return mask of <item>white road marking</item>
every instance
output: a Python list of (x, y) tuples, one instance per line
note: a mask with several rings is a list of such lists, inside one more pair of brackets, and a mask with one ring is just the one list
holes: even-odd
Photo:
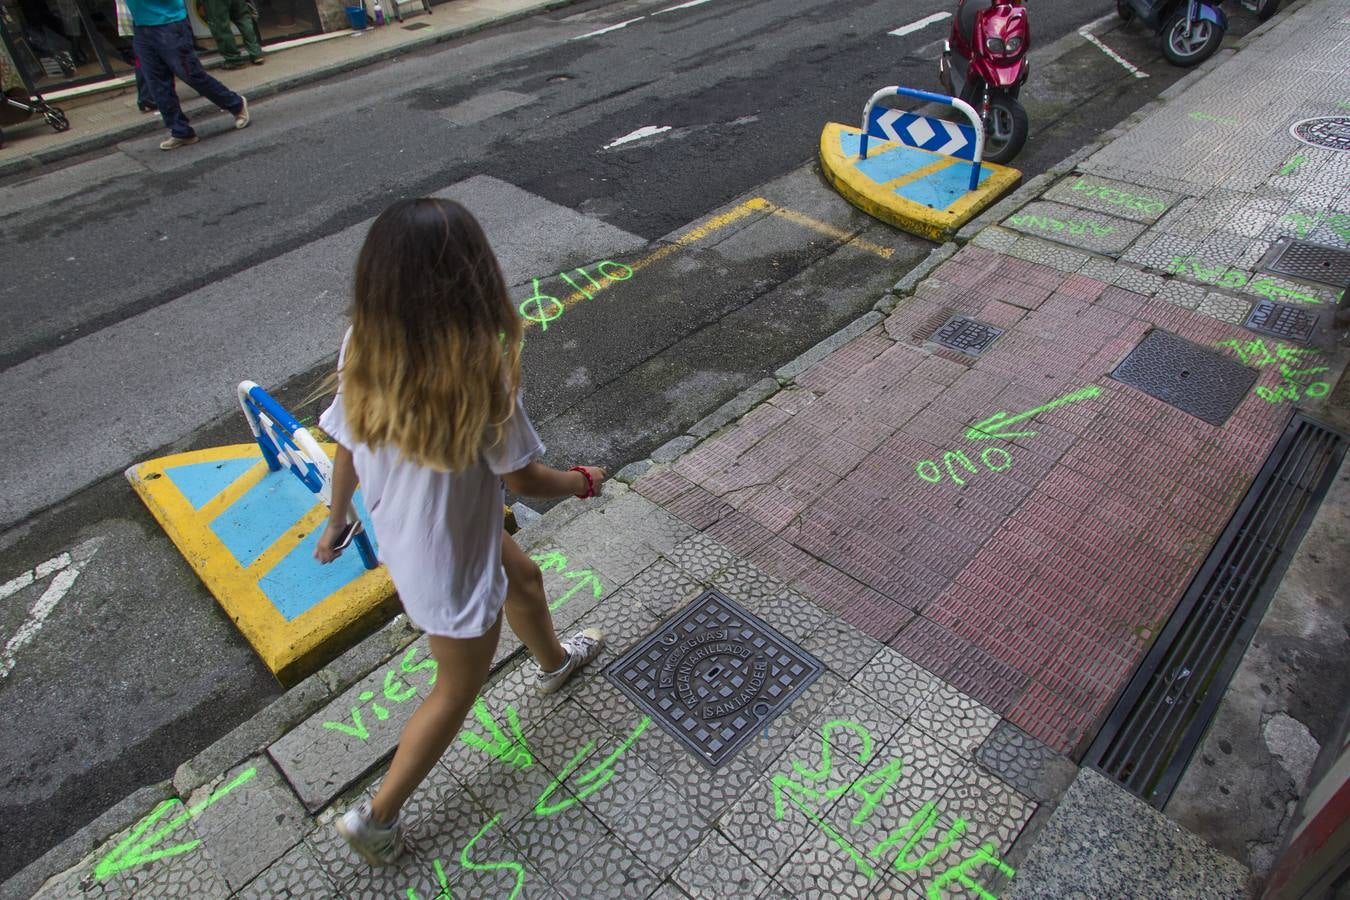
[(603, 149), (609, 149), (627, 143), (645, 138), (671, 130), (672, 126), (645, 126), (617, 139), (608, 144), (604, 145)]
[(944, 20), (951, 17), (951, 12), (939, 12), (926, 17), (888, 32), (891, 35), (901, 37), (923, 29), (930, 25)]
[(0, 599), (4, 599), (22, 589), (48, 576), (52, 576), (45, 590), (29, 611), (27, 619), (9, 639), (0, 653), (0, 678), (5, 678), (14, 667), (16, 653), (35, 638), (56, 606), (74, 584), (83, 566), (93, 557), (101, 538), (95, 538), (84, 542), (71, 550), (63, 553), (0, 585)]
[(579, 40), (605, 34), (617, 30), (621, 29), (629, 25), (642, 20), (646, 16), (641, 16), (572, 38), (572, 40)]
[(653, 16), (701, 5), (712, 1), (710, 0), (688, 0), (688, 2), (681, 3), (652, 13)]
[(1118, 63), (1138, 79), (1147, 78), (1148, 74), (1142, 71), (1130, 63), (1106, 45), (1089, 30), (1111, 16), (1107, 16), (1084, 26), (1078, 30), (1079, 35), (1097, 47), (1109, 57)]

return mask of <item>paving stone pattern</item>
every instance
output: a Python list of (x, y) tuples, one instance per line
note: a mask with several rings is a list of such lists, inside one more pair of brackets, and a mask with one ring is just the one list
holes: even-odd
[[(673, 516), (635, 492), (617, 508), (585, 512), (535, 554), (554, 560), (550, 594), (566, 585), (555, 577), (583, 558), (601, 571), (615, 566), (596, 547), (617, 546), (621, 564), (631, 569), (640, 544), (653, 558), (627, 580), (606, 585), (603, 598), (588, 605), (573, 627), (602, 627), (611, 641), (602, 658), (556, 695), (542, 698), (532, 691), (533, 664), (516, 658), (493, 678), (465, 727), (478, 741), (457, 740), (402, 811), (409, 851), (395, 866), (372, 870), (355, 858), (333, 832), (333, 821), (348, 804), (371, 794), (404, 716), (374, 717), (373, 704), (412, 706), (430, 680), (424, 639), (393, 659), (255, 759), (227, 772), (163, 815), (192, 817), (157, 835), (170, 818), (140, 821), (45, 887), (39, 896), (174, 897), (443, 897), (538, 897), (758, 896), (922, 897), (944, 872), (965, 865), (981, 883), (992, 883), (999, 869), (976, 858), (985, 842), (1006, 855), (1039, 802), (985, 768), (975, 754), (998, 721), (997, 713), (707, 536), (694, 536)], [(652, 634), (662, 621), (653, 610), (713, 586), (752, 608), (768, 622), (794, 632), (827, 668), (811, 687), (719, 769), (710, 771), (607, 681), (602, 668)], [(141, 852), (184, 846), (156, 861), (128, 858), (128, 867), (100, 880), (93, 874), (101, 862), (133, 845)], [(648, 482), (650, 488), (698, 489), (667, 470)], [(616, 543), (615, 522), (641, 523), (643, 539)], [(369, 735), (353, 736), (352, 706), (366, 710)], [(222, 797), (210, 799), (243, 772), (244, 782)]]
[[(1152, 328), (1160, 328), (1206, 347), (1251, 336), (1225, 321), (1077, 274), (966, 246), (879, 325), (797, 379), (818, 398), (796, 413), (750, 418), (691, 450), (670, 469), (655, 470), (635, 485), (637, 492), (670, 499), (666, 507), (681, 518), (691, 509), (704, 530), (730, 518), (766, 533), (757, 540), (785, 542), (810, 560), (804, 568), (763, 565), (802, 594), (903, 654), (1060, 753), (1082, 741), (1181, 592), (1273, 443), (1288, 408), (1250, 393), (1223, 427), (1211, 426), (1107, 377)], [(765, 511), (732, 485), (780, 482), (784, 473), (818, 465), (827, 435), (850, 444), (856, 464), (790, 493), (796, 505), (790, 519)], [(981, 358), (960, 362), (936, 356), (923, 344), (955, 313), (1009, 329)], [(1099, 393), (1021, 422), (1009, 438), (970, 440), (967, 429), (996, 413), (1028, 411), (1090, 385)], [(994, 719), (954, 725), (960, 705), (939, 704), (944, 712), (925, 723), (966, 752), (985, 739)], [(1257, 370), (1268, 392), (1279, 383), (1277, 367)]]

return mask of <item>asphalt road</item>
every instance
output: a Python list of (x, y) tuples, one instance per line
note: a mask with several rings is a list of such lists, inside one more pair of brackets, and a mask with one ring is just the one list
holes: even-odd
[[(249, 130), (226, 133), (226, 119), (203, 119), (201, 145), (166, 155), (147, 137), (1, 186), (0, 410), (10, 425), (0, 460), (7, 495), (0, 499), (0, 625), (4, 738), (0, 743), (0, 879), (11, 874), (135, 788), (170, 776), (175, 766), (267, 704), (280, 690), (126, 485), (121, 469), (162, 452), (247, 440), (231, 397), (235, 381), (253, 377), (296, 405), (334, 359), (351, 259), (365, 224), (395, 197), (441, 192), (464, 199), (484, 220), (519, 300), (535, 285), (555, 295), (607, 258), (636, 266), (637, 274), (531, 333), (526, 350), (529, 406), (556, 462), (584, 460), (615, 467), (638, 458), (865, 310), (931, 246), (867, 219), (828, 190), (812, 166), (822, 122), (855, 120), (871, 90), (894, 82), (937, 90), (936, 59), (947, 21), (895, 37), (888, 32), (950, 8), (946, 2), (837, 2), (833, 0), (715, 0), (697, 5), (646, 2), (582, 3), (258, 103)], [(1075, 31), (1111, 11), (1111, 0), (1032, 6), (1035, 69), (1025, 97), (1034, 131), (1018, 166), (1031, 176), (1111, 127), (1183, 74), (1164, 64), (1150, 35), (1103, 20), (1095, 29), (1112, 48), (1150, 76), (1138, 79)], [(663, 241), (753, 197), (775, 208), (715, 228), (659, 264), (639, 265)], [(1234, 36), (1255, 24), (1236, 11)], [(590, 33), (642, 16), (627, 28)]]

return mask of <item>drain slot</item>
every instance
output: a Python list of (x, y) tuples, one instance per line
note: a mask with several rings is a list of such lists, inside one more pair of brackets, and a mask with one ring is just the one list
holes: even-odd
[(1259, 268), (1272, 273), (1330, 285), (1337, 288), (1343, 287), (1350, 279), (1350, 251), (1306, 241), (1284, 238), (1276, 242), (1261, 262)]
[(1300, 414), (1292, 420), (1178, 606), (1120, 696), (1083, 761), (1159, 809), (1165, 805), (1202, 736), (1288, 564), (1345, 455), (1347, 438)]

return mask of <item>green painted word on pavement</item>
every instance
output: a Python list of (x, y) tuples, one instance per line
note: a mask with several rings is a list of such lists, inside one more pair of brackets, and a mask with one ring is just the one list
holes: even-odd
[[(821, 811), (846, 794), (855, 794), (860, 803), (846, 825), (863, 826), (904, 776), (904, 764), (900, 758), (892, 758), (875, 771), (857, 779), (835, 775), (835, 734), (849, 733), (861, 743), (854, 760), (865, 768), (873, 758), (873, 740), (866, 726), (847, 720), (833, 720), (822, 726), (820, 745), (821, 764), (813, 768), (793, 759), (790, 773), (777, 773), (771, 778), (775, 818), (782, 821), (789, 804), (805, 815), (868, 879), (874, 878), (887, 857), (891, 857), (889, 867), (906, 874), (930, 870), (954, 848), (967, 831), (968, 823), (958, 816), (945, 829), (939, 825), (939, 810), (933, 801), (925, 802), (909, 820), (890, 831), (881, 841), (864, 853), (858, 842), (840, 831), (848, 827), (826, 819)], [(927, 881), (926, 895), (929, 900), (939, 900), (954, 881), (984, 900), (997, 900), (972, 874), (982, 866), (991, 866), (1004, 875), (1012, 878), (1016, 870), (999, 858), (993, 845), (985, 842), (954, 864), (934, 873)]]
[(169, 846), (157, 847), (162, 839), (256, 776), (256, 767), (250, 767), (222, 787), (211, 793), (204, 801), (187, 809), (147, 837), (141, 837), (172, 809), (181, 806), (181, 802), (175, 799), (162, 802), (145, 818), (108, 854), (99, 861), (94, 870), (95, 879), (102, 881), (121, 871), (151, 862), (191, 851), (201, 843), (200, 838)]
[(1161, 212), (1166, 208), (1166, 203), (1158, 199), (1123, 191), (1103, 185), (1097, 185), (1078, 179), (1072, 186), (1072, 191), (1085, 193), (1087, 196), (1099, 199), (1106, 203), (1120, 206), (1124, 208), (1154, 214)]
[[(550, 816), (570, 807), (599, 790), (612, 779), (617, 761), (634, 744), (650, 723), (650, 717), (645, 716), (612, 753), (573, 780), (570, 792), (555, 802), (549, 802), (565, 781), (581, 766), (596, 744), (594, 740), (589, 741), (569, 761), (536, 799), (531, 812), (540, 817)], [(471, 850), (501, 819), (500, 813), (493, 816), (462, 848), (459, 855), (460, 867), (472, 871), (505, 871), (514, 875), (513, 885), (506, 900), (515, 900), (523, 889), (526, 870), (524, 865), (515, 860), (475, 861), (470, 859)], [(440, 890), (430, 900), (449, 900), (451, 888), (450, 880), (440, 860), (434, 860), (433, 868)], [(420, 900), (415, 888), (409, 887), (406, 892), (407, 900)]]
[[(430, 669), (430, 676), (425, 683), (429, 687), (435, 684), (437, 664), (433, 658), (428, 657), (414, 664), (419, 648), (411, 646), (401, 659), (397, 670), (392, 667), (384, 672), (382, 698), (393, 703), (403, 703), (413, 698), (417, 692), (415, 688), (402, 679), (400, 674), (409, 674)], [(353, 706), (350, 713), (350, 722), (325, 721), (321, 724), (323, 728), (336, 731), (362, 741), (369, 740), (370, 732), (359, 706)], [(390, 709), (376, 701), (376, 692), (367, 689), (357, 696), (360, 703), (370, 703), (370, 709), (378, 723), (390, 719)]]
[(1318, 352), (1311, 348), (1282, 345), (1277, 342), (1271, 347), (1263, 340), (1240, 341), (1235, 338), (1217, 342), (1216, 346), (1232, 349), (1243, 364), (1261, 368), (1278, 365), (1282, 381), (1277, 387), (1257, 386), (1254, 393), (1269, 403), (1276, 404), (1286, 400), (1296, 402), (1305, 397), (1320, 398), (1329, 393), (1331, 386), (1327, 381), (1307, 381), (1312, 377), (1329, 370), (1328, 366), (1308, 366), (1298, 370), (1294, 366), (1306, 361), (1305, 356)]
[(559, 551), (550, 551), (530, 557), (540, 566), (541, 571), (546, 572), (555, 570), (561, 573), (564, 579), (571, 579), (576, 581), (562, 596), (548, 604), (550, 612), (556, 611), (577, 593), (589, 589), (594, 599), (599, 599), (603, 596), (604, 588), (598, 576), (592, 570), (568, 571), (569, 563), (567, 557)]
[[(632, 278), (634, 270), (627, 265), (610, 260), (604, 260), (594, 266), (606, 281), (600, 282), (582, 266), (571, 271), (589, 282), (590, 290), (576, 282), (567, 271), (557, 275), (574, 289), (574, 297), (578, 294), (585, 299), (592, 299), (596, 293), (614, 282), (626, 281)], [(523, 318), (540, 326), (542, 331), (547, 331), (549, 323), (560, 317), (566, 309), (566, 303), (555, 296), (542, 293), (539, 278), (533, 278), (532, 283), (533, 293), (519, 304), (518, 311)]]
[(1286, 177), (1297, 173), (1307, 158), (1302, 154), (1298, 154), (1285, 162), (1278, 172), (1278, 175)]
[(1239, 124), (1237, 120), (1200, 111), (1193, 111), (1187, 114), (1191, 118), (1200, 121), (1208, 121), (1231, 125), (1235, 125)]
[(480, 735), (462, 728), (459, 735), (461, 741), (469, 746), (482, 750), (499, 761), (523, 770), (531, 767), (534, 763), (534, 757), (527, 744), (521, 730), (518, 715), (513, 705), (507, 704), (506, 713), (511, 736), (504, 734), (487, 708), (481, 696), (474, 701), (473, 712), (475, 717), (488, 733), (490, 740)]
[(1251, 278), (1244, 272), (1221, 265), (1207, 267), (1195, 256), (1173, 257), (1166, 270), (1170, 274), (1184, 275), (1209, 284), (1232, 289), (1245, 287), (1254, 294), (1273, 300), (1292, 300), (1314, 304), (1322, 303), (1319, 297), (1288, 288), (1267, 277)]
[(1082, 235), (1090, 231), (1097, 236), (1103, 236), (1108, 235), (1115, 231), (1114, 226), (1102, 225), (1091, 222), (1072, 220), (1061, 220), (1053, 217), (1028, 214), (1023, 213), (1009, 217), (1006, 221), (1012, 224), (1044, 231), (1062, 232), (1072, 235)]

